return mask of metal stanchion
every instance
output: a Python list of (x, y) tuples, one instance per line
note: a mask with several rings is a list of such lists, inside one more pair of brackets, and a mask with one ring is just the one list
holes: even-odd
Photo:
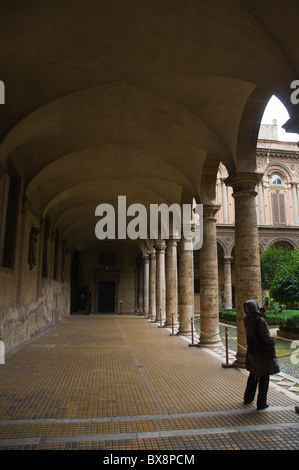
[(174, 315), (172, 312), (172, 334), (171, 332), (170, 336), (174, 336), (175, 335), (174, 330)]
[(163, 328), (163, 322), (162, 313), (162, 309), (160, 309), (160, 323), (159, 328)]
[(151, 306), (150, 313), (150, 323), (154, 323), (155, 321), (155, 319), (153, 317), (153, 309)]
[(191, 344), (190, 342), (189, 347), (194, 347), (198, 345), (194, 343), (194, 320), (195, 319), (191, 318)]
[(225, 343), (226, 359), (226, 363), (221, 365), (223, 366), (221, 367), (228, 368), (234, 367), (234, 365), (229, 363), (228, 350), (228, 328), (229, 327), (225, 326)]

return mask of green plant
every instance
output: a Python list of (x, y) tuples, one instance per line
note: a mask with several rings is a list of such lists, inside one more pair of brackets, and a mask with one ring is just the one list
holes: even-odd
[(235, 322), (236, 320), (236, 309), (232, 309), (226, 310), (227, 309), (223, 309), (219, 311), (219, 318), (223, 320), (231, 321)]
[(297, 315), (287, 317), (279, 324), (280, 330), (288, 332), (297, 333), (299, 334), (299, 316), (297, 311)]
[(261, 252), (260, 256), (261, 266), (261, 275), (262, 287), (264, 291), (270, 289), (271, 281), (274, 276), (282, 263), (287, 262), (291, 257), (292, 251), (284, 249), (273, 247)]
[(278, 269), (276, 269), (275, 273), (270, 283), (270, 291), (273, 298), (278, 302), (283, 303), (290, 304), (298, 302), (299, 298), (299, 250), (295, 250), (289, 253), (291, 256), (280, 264)]

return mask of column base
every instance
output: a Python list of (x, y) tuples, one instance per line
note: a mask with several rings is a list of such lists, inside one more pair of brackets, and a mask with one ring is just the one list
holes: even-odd
[(166, 328), (170, 329), (173, 331), (168, 335), (171, 336), (176, 336), (178, 335), (179, 323), (177, 322), (173, 322), (175, 323), (166, 326), (166, 324), (165, 327), (168, 327)]
[(155, 323), (156, 323), (160, 324), (158, 326), (159, 328), (163, 328), (165, 326), (164, 321), (165, 323), (165, 318), (161, 317), (163, 318), (156, 318)]
[(150, 309), (150, 310), (147, 316), (147, 319), (151, 321), (149, 322), (154, 322), (156, 318), (156, 312), (152, 310), (154, 309)]
[(165, 327), (170, 328), (174, 327), (175, 328), (179, 327), (179, 323), (178, 322), (174, 322), (173, 325), (171, 321), (170, 323), (168, 322), (167, 321), (164, 325)]
[(244, 355), (239, 355), (237, 354), (235, 361), (233, 363), (234, 367), (238, 368), (245, 369), (245, 364), (246, 356)]
[(191, 331), (183, 332), (185, 331), (180, 332), (182, 331), (179, 331), (175, 334), (178, 336), (190, 336), (191, 338)]
[(211, 349), (213, 348), (217, 348), (221, 346), (223, 346), (222, 342), (220, 337), (214, 340), (210, 340), (200, 339), (197, 345), (199, 347), (207, 348)]

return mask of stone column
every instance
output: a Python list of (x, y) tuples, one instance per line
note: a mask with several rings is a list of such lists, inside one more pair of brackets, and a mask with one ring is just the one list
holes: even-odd
[(156, 253), (156, 322), (162, 323), (162, 326), (165, 320), (166, 308), (166, 290), (165, 267), (165, 255), (166, 245), (164, 240), (157, 240), (155, 245)]
[(138, 266), (138, 309), (139, 315), (142, 315), (143, 311), (143, 297), (144, 283), (143, 268), (143, 264), (140, 259)]
[(156, 253), (154, 249), (149, 252), (150, 259), (149, 268), (149, 318), (151, 321), (155, 321), (156, 317)]
[(179, 328), (177, 334), (182, 335), (190, 336), (191, 332), (191, 320), (194, 316), (194, 277), (193, 254), (193, 250), (189, 248), (191, 245), (189, 240), (185, 238), (183, 233), (179, 245), (179, 255), (178, 278), (178, 298), (179, 320)]
[(236, 286), (237, 329), (237, 337), (238, 347), (235, 365), (238, 367), (245, 367), (245, 361), (247, 344), (245, 330), (243, 321), (244, 317), (243, 303), (250, 299), (255, 299), (261, 304), (262, 299), (259, 243), (257, 223), (256, 204), (256, 186), (262, 179), (262, 174), (251, 172), (236, 172), (227, 178), (227, 184), (233, 187), (233, 196), (235, 200), (235, 252)]
[(167, 241), (166, 258), (166, 319), (165, 326), (171, 327), (173, 321), (175, 328), (178, 324), (177, 318), (178, 314), (178, 290), (177, 267), (177, 240), (172, 238)]
[(146, 318), (148, 316), (149, 308), (149, 256), (144, 254), (143, 259), (143, 268), (144, 266), (143, 273), (144, 286), (143, 289), (143, 312)]
[(224, 256), (224, 308), (227, 309), (232, 309), (232, 288), (231, 269), (231, 262), (233, 258), (229, 256)]
[(200, 337), (199, 346), (211, 347), (218, 347), (221, 341), (220, 337), (217, 333), (219, 332), (219, 321), (218, 268), (217, 246), (216, 233), (216, 212), (220, 209), (220, 205), (210, 204), (204, 204), (203, 209), (203, 245), (200, 251)]

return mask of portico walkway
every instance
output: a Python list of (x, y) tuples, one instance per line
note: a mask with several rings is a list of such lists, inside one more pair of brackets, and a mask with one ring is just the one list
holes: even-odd
[(244, 405), (242, 400), (248, 372), (234, 368), (221, 368), (223, 358), (202, 348), (190, 348), (185, 338), (170, 335), (168, 330), (137, 316), (121, 315), (95, 315), (90, 316), (72, 316), (43, 333), (14, 352), (6, 355), (6, 364), (0, 366), (0, 448), (5, 449), (90, 449), (159, 450), (252, 449), (299, 449), (299, 414), (294, 411), (298, 401), (295, 395), (271, 384), (268, 397), (269, 409), (256, 412), (256, 404)]

